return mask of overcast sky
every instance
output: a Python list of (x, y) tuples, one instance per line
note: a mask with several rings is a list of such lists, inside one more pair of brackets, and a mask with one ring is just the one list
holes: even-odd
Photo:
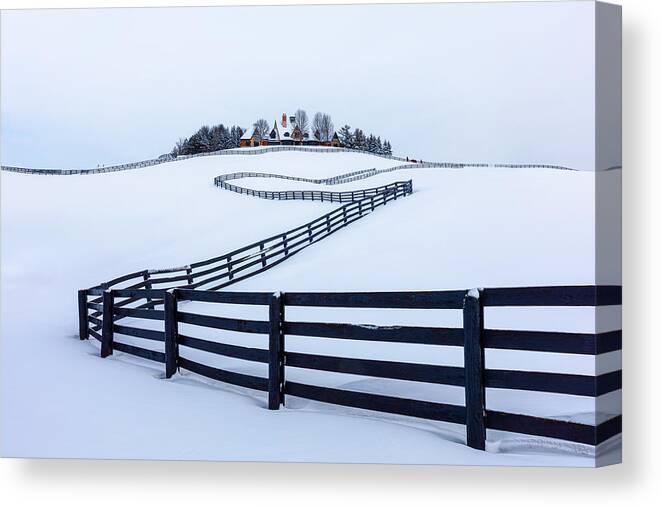
[(591, 2), (541, 3), (126, 9), (3, 11), (1, 22), (1, 160), (3, 164), (46, 167), (87, 167), (149, 158), (169, 151), (177, 138), (189, 135), (203, 124), (237, 124), (247, 128), (259, 116), (270, 121), (297, 108), (330, 113), (337, 128), (346, 123), (389, 139), (395, 153), (430, 160), (551, 163), (586, 169), (594, 167), (594, 6)]

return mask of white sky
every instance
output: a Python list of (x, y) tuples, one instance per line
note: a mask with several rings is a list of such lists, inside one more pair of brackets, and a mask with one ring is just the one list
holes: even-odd
[(256, 7), (3, 11), (1, 22), (1, 160), (3, 164), (48, 167), (86, 167), (149, 158), (168, 151), (179, 137), (188, 136), (203, 123), (239, 124), (245, 128), (260, 116), (271, 121), (302, 106), (311, 116), (318, 110), (330, 113), (337, 128), (346, 123), (389, 139), (396, 154), (432, 160), (554, 163), (585, 169), (594, 169), (594, 2)]

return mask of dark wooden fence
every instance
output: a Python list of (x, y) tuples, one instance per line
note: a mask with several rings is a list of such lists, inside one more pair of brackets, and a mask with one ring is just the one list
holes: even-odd
[(256, 190), (227, 183), (228, 180), (253, 177), (266, 178), (274, 178), (328, 184), (327, 181), (333, 180), (331, 184), (338, 184), (365, 178), (377, 173), (372, 169), (365, 172), (359, 171), (344, 179), (333, 178), (326, 180), (316, 180), (292, 177), (266, 173), (248, 173), (244, 172), (227, 174), (216, 177), (214, 181), (215, 185), (227, 190), (260, 198), (274, 200), (314, 200), (330, 202), (351, 202), (363, 200), (384, 194), (395, 193), (399, 187), (412, 184), (411, 179), (407, 182), (398, 182), (371, 188), (337, 192), (329, 191), (278, 191)]
[(367, 197), (388, 190), (389, 185), (367, 189), (361, 189), (349, 192), (293, 191), (264, 191), (251, 189), (228, 183), (230, 180), (249, 178), (267, 178), (288, 180), (323, 185), (338, 185), (368, 178), (380, 174), (409, 169), (417, 169), (431, 167), (443, 167), (445, 164), (428, 164), (413, 163), (380, 169), (372, 168), (350, 172), (327, 178), (305, 178), (271, 173), (253, 172), (237, 172), (220, 175), (214, 178), (214, 184), (224, 189), (243, 194), (267, 199), (296, 200), (316, 200), (334, 202), (349, 202)]
[[(101, 290), (110, 288), (125, 289), (150, 289), (180, 287), (217, 290), (262, 272), (276, 265), (311, 245), (371, 213), (377, 208), (412, 193), (413, 189), (411, 179), (371, 189), (339, 193), (338, 202), (346, 202), (345, 195), (353, 195), (355, 200), (300, 226), (261, 240), (222, 255), (183, 266), (165, 269), (142, 270), (107, 281), (92, 288)], [(309, 192), (295, 191), (296, 198), (312, 198)], [(151, 304), (160, 305), (163, 301), (156, 301)]]
[[(283, 146), (266, 146), (258, 148), (235, 148), (189, 155), (182, 155), (175, 157), (167, 155), (158, 158), (116, 165), (107, 166), (90, 169), (68, 169), (32, 168), (4, 165), (0, 166), (3, 171), (41, 175), (88, 175), (129, 170), (158, 165), (172, 161), (209, 156), (256, 155), (275, 152), (291, 151), (324, 153), (343, 152), (360, 153), (403, 162), (410, 162), (406, 158), (390, 155), (377, 154), (361, 150), (338, 147)], [(421, 167), (461, 168), (467, 166), (473, 167), (478, 166), (486, 167), (490, 164), (451, 162), (425, 162), (416, 164)]]
[[(258, 155), (266, 153), (290, 151), (330, 153), (337, 152), (349, 152), (366, 154), (407, 163), (388, 170), (397, 170), (409, 168), (447, 168), (458, 169), (468, 167), (533, 168), (545, 168), (563, 170), (577, 170), (566, 166), (545, 164), (504, 164), (500, 163), (492, 164), (481, 162), (436, 162), (420, 161), (415, 163), (407, 158), (391, 155), (376, 154), (360, 150), (337, 147), (285, 146), (267, 146), (258, 148), (236, 148), (190, 155), (181, 155), (176, 158), (168, 155), (154, 159), (90, 169), (63, 169), (29, 168), (4, 165), (0, 167), (4, 171), (43, 175), (87, 175), (128, 170), (158, 165), (168, 162), (193, 158), (211, 156), (246, 155)], [(616, 169), (622, 167), (617, 165)]]
[[(328, 293), (282, 293), (220, 292), (186, 289), (89, 289), (79, 293), (80, 339), (91, 336), (100, 341), (103, 358), (117, 350), (164, 364), (166, 378), (178, 370), (186, 370), (211, 379), (268, 393), (268, 409), (278, 409), (291, 396), (362, 409), (466, 425), (468, 446), (484, 450), (487, 429), (541, 436), (592, 445), (597, 445), (621, 432), (621, 416), (617, 415), (596, 425), (491, 410), (486, 400), (486, 388), (558, 393), (577, 396), (596, 397), (621, 389), (621, 370), (596, 376), (487, 368), (484, 361), (485, 348), (596, 356), (621, 349), (621, 331), (601, 333), (577, 333), (491, 329), (484, 325), (484, 307), (517, 306), (535, 307), (604, 306), (621, 304), (621, 288), (617, 286), (564, 286), (560, 287), (533, 287), (414, 292)], [(465, 367), (447, 366), (339, 357), (295, 352), (286, 348), (285, 336), (309, 337), (463, 347)], [(465, 405), (440, 403), (312, 385), (287, 380), (288, 367), (465, 387)], [(463, 311), (463, 328), (408, 326), (379, 326), (358, 324), (290, 321), (285, 316), (287, 307), (381, 308), (396, 309), (449, 309)], [(246, 347), (206, 340), (177, 330), (182, 323), (200, 327), (268, 335), (268, 349)], [(186, 310), (186, 301), (268, 306), (269, 320), (250, 320), (197, 314)], [(219, 355), (268, 364), (268, 377), (259, 377), (217, 368), (191, 359), (189, 350), (200, 350)], [(163, 321), (162, 330), (155, 331), (116, 323), (124, 317)], [(159, 351), (123, 343), (116, 338), (123, 335), (159, 342)], [(163, 304), (163, 310), (154, 309), (155, 304)]]
[[(368, 215), (380, 206), (412, 193), (412, 180), (397, 182), (381, 187), (379, 192), (357, 191), (366, 193), (366, 197), (355, 200), (300, 226), (253, 243), (220, 256), (183, 266), (164, 269), (146, 269), (124, 275), (79, 292), (80, 307), (87, 306), (95, 311), (87, 315), (81, 314), (80, 328), (82, 337), (89, 334), (98, 339), (102, 328), (103, 302), (102, 297), (106, 290), (137, 291), (142, 295), (151, 294), (136, 310), (152, 311), (166, 303), (158, 289), (178, 287), (192, 289), (218, 290), (260, 273), (275, 266), (311, 245), (323, 239), (354, 222)], [(116, 296), (121, 298), (114, 303), (117, 308), (133, 305), (141, 296)], [(88, 296), (94, 296), (90, 301)]]

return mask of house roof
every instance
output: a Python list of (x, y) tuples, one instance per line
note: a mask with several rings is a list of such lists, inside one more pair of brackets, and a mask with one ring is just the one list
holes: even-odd
[(274, 124), (273, 128), (270, 130), (269, 135), (269, 139), (271, 140), (280, 141), (280, 130), (279, 132), (277, 121), (275, 121)]
[(240, 139), (245, 140), (250, 140), (253, 136), (255, 132), (255, 128), (253, 127), (254, 128), (249, 128), (245, 130), (243, 135), (242, 135)]
[[(277, 120), (274, 122), (274, 126), (269, 132), (269, 139), (279, 140), (286, 139), (290, 138), (296, 128), (296, 123), (291, 121), (288, 116), (287, 126), (283, 128), (281, 120)], [(275, 130), (275, 137), (270, 137), (270, 136)]]
[[(280, 141), (284, 139), (289, 139), (293, 133), (296, 127), (296, 123), (291, 121), (291, 117), (287, 116), (287, 127), (282, 127), (282, 120), (280, 119), (275, 120), (273, 125), (267, 134), (267, 138), (276, 141)], [(244, 133), (241, 138), (243, 140), (250, 140), (255, 134), (255, 128), (251, 126)], [(271, 137), (271, 133), (274, 133), (274, 137)], [(309, 135), (306, 139), (310, 137)]]

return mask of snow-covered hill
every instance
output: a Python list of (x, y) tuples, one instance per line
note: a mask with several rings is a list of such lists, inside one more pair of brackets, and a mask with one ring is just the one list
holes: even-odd
[[(479, 453), (463, 446), (460, 427), (391, 416), (350, 417), (359, 412), (295, 400), (280, 412), (266, 412), (260, 396), (217, 384), (209, 390), (191, 374), (160, 381), (158, 367), (118, 353), (109, 360), (98, 359), (94, 344), (77, 342), (76, 290), (138, 269), (177, 266), (214, 256), (293, 227), (333, 209), (337, 204), (301, 201), (264, 201), (215, 188), (213, 176), (238, 171), (257, 171), (320, 178), (362, 169), (391, 167), (401, 163), (364, 154), (287, 152), (252, 156), (203, 157), (124, 172), (84, 176), (55, 177), (2, 173), (2, 392), (4, 436), (2, 454), (12, 456), (130, 457), (257, 460), (591, 465), (578, 446), (561, 453), (523, 454), (520, 447), (509, 453)], [(413, 178), (414, 194), (385, 207), (261, 275), (235, 285), (234, 290), (416, 290), (525, 285), (594, 284), (594, 173), (533, 169), (414, 169), (392, 172), (333, 187), (336, 192)], [(446, 348), (363, 344), (341, 345), (310, 339), (288, 341), (288, 346), (323, 353), (461, 365), (461, 352)], [(488, 310), (486, 317), (489, 326), (594, 332), (594, 309)], [(498, 409), (528, 408), (542, 415), (594, 419), (594, 399), (530, 393), (507, 397), (489, 391), (488, 402)], [(315, 373), (318, 382), (462, 404), (464, 390), (351, 378), (345, 375)], [(594, 374), (594, 358), (503, 352), (487, 356), (489, 366)], [(351, 316), (353, 322), (422, 324), (416, 312), (363, 312)], [(319, 189), (316, 185), (292, 181), (249, 178), (235, 182), (243, 186), (270, 190)], [(441, 310), (421, 317), (437, 325), (459, 323), (457, 314)], [(223, 333), (226, 341), (258, 344), (259, 338)], [(335, 315), (326, 309), (324, 320), (347, 319), (346, 309)], [(236, 360), (223, 366), (243, 372), (248, 366)], [(619, 411), (619, 394), (605, 404), (611, 411)], [(620, 328), (616, 319), (601, 331)], [(231, 309), (245, 314), (256, 310)], [(619, 355), (609, 361), (614, 369)]]

